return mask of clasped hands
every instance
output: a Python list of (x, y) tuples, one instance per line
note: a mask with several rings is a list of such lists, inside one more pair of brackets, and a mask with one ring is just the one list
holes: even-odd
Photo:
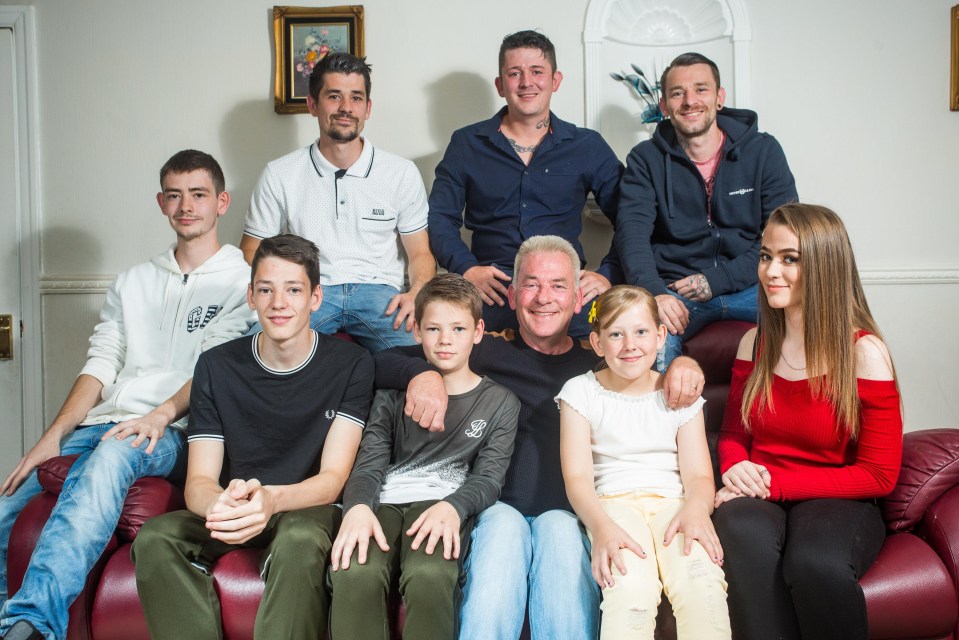
[(246, 480), (233, 479), (228, 486), (213, 502), (207, 510), (206, 517), (206, 526), (210, 533), (211, 538), (230, 544), (243, 544), (263, 531), (273, 514), (275, 509), (273, 497), (268, 488), (255, 479)]
[(762, 499), (768, 499), (771, 494), (771, 474), (765, 467), (747, 460), (743, 460), (730, 467), (722, 476), (723, 486), (717, 491), (714, 504), (716, 508), (732, 499), (743, 497), (750, 497)]

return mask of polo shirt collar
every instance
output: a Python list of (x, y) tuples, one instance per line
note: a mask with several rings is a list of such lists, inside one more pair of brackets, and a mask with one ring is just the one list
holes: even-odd
[[(363, 148), (361, 154), (355, 162), (346, 170), (346, 175), (354, 177), (365, 178), (369, 176), (371, 169), (375, 153), (372, 143), (364, 137), (363, 139)], [(321, 177), (333, 174), (340, 169), (329, 162), (319, 151), (319, 139), (310, 146), (310, 158), (317, 174)]]

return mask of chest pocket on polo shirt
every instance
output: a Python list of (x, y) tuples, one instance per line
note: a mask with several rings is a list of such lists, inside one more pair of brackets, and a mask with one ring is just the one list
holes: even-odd
[(565, 213), (572, 207), (574, 202), (584, 191), (581, 174), (570, 161), (566, 163), (547, 166), (540, 170), (540, 198), (550, 213)]
[(374, 206), (362, 211), (360, 217), (359, 224), (361, 228), (375, 231), (378, 230), (385, 230), (394, 228), (396, 224), (396, 210), (387, 206), (376, 207)]

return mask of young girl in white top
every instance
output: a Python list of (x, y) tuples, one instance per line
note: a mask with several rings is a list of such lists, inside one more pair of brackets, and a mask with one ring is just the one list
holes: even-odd
[(576, 513), (587, 527), (592, 543), (592, 575), (603, 589), (601, 638), (653, 638), (658, 604), (664, 590), (673, 607), (679, 639), (731, 638), (721, 548), (710, 518), (716, 489), (705, 435), (702, 397), (688, 408), (673, 410), (666, 405), (661, 376), (652, 369), (666, 334), (654, 296), (639, 287), (623, 285), (611, 288), (597, 299), (590, 315), (592, 348), (606, 361), (596, 373), (589, 372), (568, 381), (557, 397), (561, 412), (561, 459), (567, 494)]

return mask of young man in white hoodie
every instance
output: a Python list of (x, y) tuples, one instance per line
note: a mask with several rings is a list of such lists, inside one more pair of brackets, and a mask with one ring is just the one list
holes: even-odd
[[(116, 527), (128, 489), (141, 476), (168, 476), (175, 468), (183, 447), (193, 370), (200, 352), (244, 334), (254, 319), (245, 302), (249, 268), (238, 248), (218, 243), (217, 223), (230, 204), (221, 168), (211, 155), (188, 149), (173, 155), (160, 171), (161, 190), (156, 200), (176, 234), (176, 243), (164, 253), (119, 275), (108, 291), (85, 364), (58, 414), (37, 443), (0, 485), (0, 630), (4, 640), (60, 639), (66, 636), (69, 607), (82, 589), (87, 575), (101, 554)], [(12, 526), (21, 509), (41, 490), (35, 468), (52, 456), (80, 454), (65, 480), (62, 491), (38, 541), (19, 591), (7, 600), (6, 556)]]

